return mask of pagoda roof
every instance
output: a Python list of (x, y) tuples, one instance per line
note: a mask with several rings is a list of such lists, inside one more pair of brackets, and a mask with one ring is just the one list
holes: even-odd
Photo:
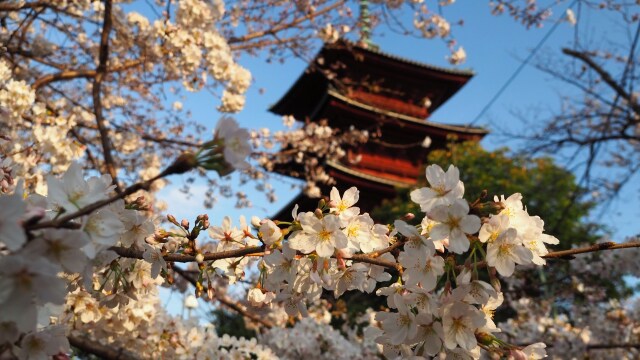
[(413, 107), (421, 106), (428, 97), (431, 104), (428, 109), (431, 114), (470, 80), (475, 72), (468, 70), (451, 69), (423, 63), (387, 53), (375, 48), (367, 47), (344, 40), (331, 44), (325, 44), (315, 58), (281, 99), (268, 110), (279, 115), (292, 115), (297, 119), (302, 120), (307, 117), (313, 118), (326, 100), (326, 92), (331, 88), (346, 96), (350, 96), (351, 90), (359, 88), (371, 90), (371, 94), (400, 99)]
[(433, 71), (468, 77), (471, 77), (475, 75), (474, 71), (470, 69), (460, 69), (443, 67), (425, 63), (390, 53), (382, 51), (376, 46), (365, 47), (345, 40), (341, 41), (353, 47), (358, 49), (358, 51), (367, 52), (371, 54), (375, 54), (385, 58), (391, 59), (409, 65)]
[(436, 129), (443, 130), (449, 133), (470, 134), (484, 136), (490, 132), (485, 128), (466, 125), (448, 124), (438, 123), (407, 115), (394, 112), (366, 104), (350, 98), (341, 94), (337, 91), (329, 89), (328, 94), (329, 96), (357, 108), (381, 115), (396, 119), (423, 128), (426, 132), (430, 129)]

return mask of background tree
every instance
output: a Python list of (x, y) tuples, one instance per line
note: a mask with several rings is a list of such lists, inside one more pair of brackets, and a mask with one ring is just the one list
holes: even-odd
[[(556, 108), (551, 108), (547, 105), (532, 112), (518, 114), (524, 123), (533, 130), (533, 134), (517, 134), (505, 128), (505, 133), (520, 139), (525, 139), (527, 144), (523, 151), (529, 153), (545, 152), (553, 155), (571, 167), (582, 172), (579, 182), (595, 196), (602, 199), (610, 199), (626, 185), (631, 185), (632, 191), (637, 191), (637, 175), (640, 168), (640, 98), (637, 87), (640, 71), (638, 50), (640, 38), (640, 15), (637, 2), (589, 1), (578, 1), (573, 21), (582, 17), (589, 19), (594, 17), (594, 11), (607, 16), (592, 22), (578, 23), (575, 28), (575, 38), (572, 44), (558, 51), (553, 50), (545, 51), (535, 66), (564, 85), (568, 85), (559, 95), (560, 102)], [(603, 30), (605, 24), (614, 24), (610, 30)]]

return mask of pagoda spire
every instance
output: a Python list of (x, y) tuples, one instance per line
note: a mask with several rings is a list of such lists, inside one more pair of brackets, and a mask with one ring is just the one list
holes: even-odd
[(360, 0), (360, 15), (359, 13), (360, 21), (360, 38), (358, 43), (365, 48), (375, 49), (379, 48), (371, 41), (371, 21), (369, 9), (369, 0)]

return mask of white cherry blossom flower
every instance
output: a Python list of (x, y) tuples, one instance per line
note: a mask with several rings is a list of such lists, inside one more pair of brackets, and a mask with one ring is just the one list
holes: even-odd
[[(362, 290), (369, 293), (373, 292), (378, 282), (383, 282), (388, 281), (393, 277), (388, 273), (384, 271), (387, 269), (381, 266), (362, 263), (368, 270), (367, 274), (367, 278), (363, 286)], [(385, 253), (377, 258), (384, 261), (395, 262), (395, 258), (389, 253)]]
[(438, 276), (444, 274), (444, 259), (439, 256), (434, 256), (433, 252), (429, 253), (422, 251), (411, 251), (413, 252), (402, 251), (399, 256), (398, 261), (405, 269), (402, 276), (406, 286), (410, 287), (419, 285), (427, 290), (433, 290), (437, 283)]
[(509, 227), (509, 215), (505, 214), (491, 216), (488, 222), (484, 223), (481, 228), (478, 237), (481, 242), (485, 243), (494, 241), (502, 232), (506, 231)]
[(356, 216), (360, 213), (360, 209), (357, 207), (353, 207), (359, 199), (359, 191), (356, 187), (352, 187), (345, 191), (341, 198), (337, 188), (333, 187), (330, 193), (330, 207), (331, 212), (339, 216), (342, 221), (347, 221), (351, 218)]
[(439, 223), (433, 226), (430, 233), (431, 237), (434, 241), (441, 240), (447, 240), (447, 246), (448, 250), (458, 254), (461, 254), (468, 250), (470, 244), (466, 234), (472, 234), (476, 232), (480, 229), (481, 223), (480, 219), (474, 215), (469, 215), (469, 206), (465, 200), (459, 199), (449, 206), (442, 205), (435, 208), (428, 214), (431, 218)]
[(86, 233), (77, 230), (61, 229), (50, 229), (43, 232), (41, 237), (34, 238), (27, 246), (26, 251), (33, 256), (41, 256), (46, 258), (53, 263), (58, 264), (66, 271), (70, 273), (81, 273), (89, 260), (87, 256), (80, 250), (91, 241)]
[(114, 210), (115, 206), (109, 206), (101, 209), (85, 217), (82, 229), (88, 234), (92, 242), (87, 245), (82, 249), (89, 258), (94, 258), (97, 253), (108, 247), (115, 245), (125, 230), (123, 224), (118, 215)]
[(365, 265), (360, 263), (357, 263), (347, 267), (343, 270), (338, 272), (334, 275), (335, 283), (335, 288), (334, 293), (336, 298), (342, 295), (345, 291), (350, 290), (358, 289), (362, 291), (366, 279), (366, 275), (369, 269)]
[(17, 250), (26, 242), (27, 238), (21, 223), (27, 207), (26, 203), (24, 202), (20, 193), (16, 193), (8, 196), (0, 196), (0, 243), (4, 244), (9, 250)]
[(119, 239), (120, 243), (125, 247), (129, 247), (133, 245), (140, 247), (142, 246), (146, 238), (154, 234), (155, 227), (152, 221), (140, 211), (132, 210), (123, 210), (120, 217), (123, 224), (124, 229)]
[(69, 212), (73, 212), (88, 205), (107, 198), (109, 193), (114, 187), (111, 183), (111, 179), (108, 175), (104, 175), (99, 178), (94, 176), (85, 181), (81, 165), (74, 161), (60, 180), (50, 175), (47, 179), (48, 191), (48, 200), (54, 207), (63, 209)]
[(459, 346), (466, 350), (471, 350), (477, 346), (477, 342), (475, 336), (475, 330), (485, 325), (484, 314), (474, 307), (462, 302), (456, 301), (451, 304), (447, 305), (443, 308), (443, 313), (442, 320), (444, 335), (444, 343), (447, 349), (453, 349)]
[(411, 304), (422, 313), (430, 314), (435, 312), (438, 308), (439, 304), (437, 298), (433, 295), (432, 290), (428, 290), (424, 288), (418, 287), (409, 287), (407, 293), (402, 296), (406, 304)]
[(527, 360), (536, 360), (545, 358), (547, 356), (545, 348), (546, 348), (546, 344), (542, 343), (535, 343), (525, 347), (522, 351), (525, 355)]
[(494, 202), (500, 202), (505, 208), (498, 214), (505, 214), (509, 216), (510, 222), (510, 226), (518, 229), (523, 227), (527, 225), (528, 218), (522, 215), (526, 214), (522, 200), (523, 196), (519, 193), (514, 193), (505, 199), (504, 195), (498, 196), (494, 196)]
[(522, 245), (531, 251), (533, 256), (532, 262), (537, 265), (546, 265), (546, 260), (541, 257), (545, 255), (549, 252), (545, 244), (550, 244), (555, 245), (559, 243), (558, 239), (547, 234), (543, 234), (544, 228), (544, 221), (537, 216), (531, 216), (525, 213), (519, 216), (528, 218), (520, 221), (523, 225), (518, 230), (518, 235), (522, 242)]
[(70, 345), (65, 333), (65, 326), (52, 326), (40, 331), (27, 334), (20, 343), (20, 348), (19, 353), (21, 359), (47, 359), (55, 355), (62, 353), (68, 353), (70, 350)]
[(251, 135), (247, 129), (241, 128), (233, 118), (227, 117), (222, 117), (216, 125), (215, 134), (215, 139), (221, 139), (224, 143), (224, 158), (227, 163), (236, 169), (240, 170), (249, 168), (249, 164), (246, 159), (251, 153), (251, 145), (249, 145), (249, 140), (251, 139)]
[(400, 284), (396, 282), (387, 287), (380, 288), (376, 291), (376, 295), (381, 296), (387, 296), (387, 306), (390, 308), (397, 308), (397, 304), (404, 301), (402, 296), (406, 291), (405, 286)]
[(184, 306), (188, 309), (194, 309), (198, 307), (199, 306), (197, 298), (192, 294), (190, 294), (185, 298), (184, 302)]
[(339, 218), (334, 215), (325, 215), (322, 219), (318, 219), (313, 212), (309, 212), (298, 215), (303, 230), (297, 232), (289, 239), (289, 243), (292, 249), (299, 250), (306, 254), (316, 251), (317, 254), (322, 257), (329, 257), (333, 254), (335, 249), (343, 249), (347, 247), (348, 243), (347, 238), (341, 230)]
[(286, 313), (290, 316), (297, 316), (298, 314), (302, 314), (302, 316), (307, 316), (308, 314), (306, 305), (304, 301), (304, 295), (299, 293), (294, 293), (286, 291), (282, 291), (276, 296), (276, 300), (282, 302)]
[[(370, 243), (373, 237), (371, 229), (373, 228), (374, 224), (372, 219), (367, 213), (362, 215), (358, 215), (350, 218), (343, 223), (344, 227), (343, 232), (346, 236), (348, 240), (348, 245), (347, 252), (351, 255), (361, 249), (362, 244)], [(375, 247), (370, 245), (364, 245), (366, 249)]]
[(460, 299), (470, 304), (485, 304), (492, 298), (497, 296), (496, 290), (489, 284), (480, 280), (471, 280), (472, 272), (465, 268), (456, 278), (456, 287), (453, 291), (453, 298)]
[(261, 235), (261, 238), (265, 245), (270, 246), (280, 240), (282, 236), (282, 232), (280, 228), (272, 221), (267, 219), (267, 220), (263, 222), (260, 226), (259, 231)]
[(498, 292), (495, 297), (490, 297), (482, 307), (481, 310), (484, 314), (486, 323), (479, 331), (489, 333), (494, 332), (500, 332), (501, 330), (496, 325), (493, 319), (495, 310), (503, 303), (504, 299), (502, 292)]
[(296, 277), (297, 262), (295, 259), (295, 250), (291, 249), (288, 243), (284, 243), (282, 250), (276, 250), (272, 252), (264, 257), (264, 262), (269, 270), (266, 280), (273, 288), (277, 287), (283, 281), (287, 281), (288, 283), (292, 283)]
[(426, 177), (430, 186), (412, 191), (410, 195), (412, 201), (420, 205), (422, 211), (427, 213), (436, 206), (443, 205), (448, 205), (461, 198), (464, 194), (464, 184), (459, 179), (459, 170), (452, 165), (448, 169), (446, 174), (440, 166), (434, 164), (426, 167)]
[(487, 265), (494, 267), (503, 276), (511, 276), (514, 271), (516, 263), (523, 265), (530, 264), (532, 260), (532, 255), (531, 251), (523, 246), (517, 236), (517, 230), (510, 228), (499, 236), (498, 238), (487, 246)]
[(404, 246), (405, 251), (426, 252), (432, 255), (435, 251), (435, 247), (432, 241), (423, 236), (419, 230), (412, 226), (401, 220), (395, 220), (394, 225), (395, 230), (392, 234), (392, 237), (395, 233), (399, 233), (406, 238), (406, 242)]
[(222, 227), (214, 226), (209, 228), (208, 232), (211, 238), (220, 242), (217, 247), (217, 251), (223, 251), (235, 249), (239, 248), (242, 244), (244, 236), (243, 232), (238, 230), (237, 228), (231, 226), (231, 220), (229, 216), (225, 216), (222, 223)]
[[(223, 150), (225, 161), (236, 169), (245, 169), (249, 167), (249, 163), (245, 160), (251, 154), (251, 148), (249, 143), (250, 139), (250, 134), (248, 130), (240, 127), (234, 119), (228, 117), (224, 117), (218, 121), (215, 131), (215, 138), (224, 140), (224, 150)], [(224, 91), (226, 95), (228, 92)]]
[(403, 301), (401, 301), (396, 303), (398, 312), (378, 312), (375, 319), (381, 322), (381, 326), (384, 331), (384, 334), (378, 340), (385, 341), (385, 340), (394, 345), (398, 345), (403, 343), (407, 340), (415, 337), (418, 331), (416, 319), (414, 314)]
[(261, 289), (255, 288), (248, 290), (247, 299), (251, 304), (252, 306), (259, 307), (263, 306), (263, 305), (271, 303), (275, 298), (275, 294), (272, 292), (264, 291)]
[(34, 300), (38, 305), (47, 303), (60, 304), (64, 303), (65, 289), (65, 282), (56, 275), (61, 269), (43, 258), (28, 258), (24, 256), (15, 255), (0, 258), (0, 309), (0, 321), (14, 321), (21, 331), (30, 331), (35, 329), (37, 315)]
[(156, 279), (161, 272), (161, 270), (168, 271), (166, 262), (164, 259), (161, 251), (145, 243), (143, 246), (144, 247), (143, 258), (146, 261), (151, 264), (151, 268), (150, 272), (151, 278)]
[(366, 240), (359, 243), (361, 251), (365, 253), (369, 253), (378, 250), (386, 248), (389, 244), (390, 239), (389, 236), (389, 230), (387, 226), (382, 224), (374, 224), (371, 228), (370, 233), (370, 237)]
[(415, 337), (409, 340), (412, 343), (422, 343), (424, 351), (428, 356), (434, 356), (440, 352), (442, 347), (442, 338), (444, 338), (443, 330), (441, 322), (435, 320), (431, 314), (420, 313), (416, 316), (417, 332)]

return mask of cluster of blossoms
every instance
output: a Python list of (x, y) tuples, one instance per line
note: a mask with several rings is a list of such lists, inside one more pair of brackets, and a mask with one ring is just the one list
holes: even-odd
[(522, 298), (511, 302), (513, 308), (517, 311), (517, 315), (498, 325), (509, 338), (515, 340), (516, 335), (519, 341), (541, 340), (554, 346), (548, 349), (548, 354), (551, 358), (558, 359), (572, 358), (577, 359), (586, 357), (602, 359), (634, 359), (640, 356), (640, 352), (636, 346), (614, 346), (618, 344), (636, 344), (640, 336), (640, 315), (638, 311), (637, 299), (624, 303), (614, 300), (599, 305), (597, 310), (586, 307), (580, 304), (572, 304), (564, 306), (549, 301), (537, 302), (527, 298)]
[[(221, 88), (221, 104), (218, 109), (223, 112), (238, 112), (244, 105), (244, 96), (252, 80), (250, 72), (238, 64), (226, 38), (222, 34), (219, 26), (224, 14), (223, 1), (190, 0), (177, 2), (170, 12), (149, 17), (119, 4), (111, 4), (109, 11), (101, 1), (79, 1), (46, 3), (11, 2), (0, 8), (4, 21), (0, 28), (4, 52), (12, 53), (0, 59), (0, 154), (12, 154), (13, 177), (24, 179), (26, 188), (46, 194), (46, 175), (64, 173), (71, 163), (89, 152), (89, 158), (98, 158), (106, 150), (96, 146), (106, 135), (112, 152), (123, 173), (145, 181), (164, 165), (162, 159), (172, 158), (186, 146), (198, 146), (192, 135), (183, 134), (186, 122), (183, 116), (178, 120), (173, 112), (165, 108), (153, 92), (155, 86), (165, 87), (177, 95), (181, 88), (192, 90)], [(99, 131), (91, 102), (87, 103), (87, 93), (91, 93), (94, 74), (85, 74), (97, 65), (101, 33), (92, 31), (93, 24), (101, 23), (108, 15), (112, 19), (107, 72), (112, 75), (104, 78), (101, 96), (103, 125), (107, 132)], [(43, 9), (29, 23), (30, 31), (21, 28), (25, 23), (21, 17), (33, 6)], [(36, 34), (54, 32), (64, 29), (57, 41)], [(56, 41), (69, 44), (77, 53), (65, 51)], [(18, 42), (12, 34), (24, 31), (25, 36)], [(162, 182), (155, 182), (153, 191), (162, 187)], [(148, 119), (149, 109), (154, 109), (152, 119)], [(166, 140), (172, 137), (181, 137), (180, 141)], [(98, 162), (94, 159), (92, 165), (97, 168)]]
[[(82, 167), (73, 162), (62, 177), (47, 177), (47, 195), (27, 194), (21, 182), (0, 198), (0, 284), (0, 295), (0, 323), (5, 330), (0, 338), (0, 356), (31, 358), (69, 352), (68, 334), (86, 334), (109, 343), (116, 343), (114, 336), (121, 332), (131, 332), (145, 322), (145, 341), (151, 341), (148, 352), (139, 350), (151, 357), (176, 350), (174, 345), (158, 342), (167, 334), (162, 324), (173, 324), (171, 318), (158, 316), (157, 288), (169, 273), (163, 254), (191, 245), (185, 238), (173, 237), (157, 227), (159, 221), (150, 217), (143, 199), (130, 200), (126, 203), (113, 193), (112, 179), (107, 175), (85, 179)], [(222, 171), (234, 166), (241, 167), (248, 150), (248, 131), (239, 128), (235, 122), (228, 119), (220, 122), (214, 139), (199, 158), (180, 159), (174, 164), (173, 173), (183, 172), (182, 166), (197, 166), (188, 159)], [(211, 342), (220, 342), (219, 347), (223, 352), (235, 347), (246, 349), (250, 344), (236, 344), (232, 341), (218, 339), (214, 334), (199, 333), (178, 327), (174, 342), (191, 334), (207, 341), (207, 346), (184, 350), (182, 355), (202, 351), (210, 351)], [(137, 260), (122, 258), (113, 250), (113, 246), (137, 251)], [(209, 226), (204, 218), (197, 225), (205, 229)], [(102, 329), (94, 334), (88, 328), (89, 324), (92, 329)], [(93, 209), (89, 208), (100, 202), (104, 204)], [(139, 334), (128, 340), (141, 338)]]
[[(298, 321), (292, 328), (275, 328), (260, 336), (260, 343), (270, 348), (282, 359), (330, 359), (343, 360), (377, 358), (377, 350), (374, 346), (367, 348), (360, 343), (360, 339), (348, 338), (328, 324), (319, 323), (309, 316)], [(320, 347), (322, 352), (317, 351)]]
[[(482, 223), (480, 217), (470, 213), (469, 203), (462, 199), (464, 188), (456, 168), (451, 166), (446, 173), (434, 164), (426, 170), (429, 187), (416, 190), (410, 195), (427, 215), (417, 227), (397, 219), (390, 232), (388, 226), (374, 223), (370, 216), (355, 207), (360, 194), (356, 188), (349, 189), (341, 196), (336, 188), (331, 191), (329, 203), (312, 212), (293, 213), (294, 222), (278, 222), (254, 219), (253, 224), (258, 231), (258, 237), (248, 236), (246, 232), (231, 228), (227, 219), (223, 227), (212, 230), (212, 236), (220, 240), (217, 250), (226, 250), (225, 244), (243, 244), (243, 238), (259, 239), (268, 251), (259, 265), (260, 276), (258, 287), (249, 291), (249, 301), (255, 305), (278, 303), (292, 316), (307, 315), (307, 304), (319, 301), (323, 290), (332, 291), (337, 298), (350, 289), (370, 293), (377, 289), (377, 283), (392, 280), (392, 274), (399, 274), (397, 282), (387, 287), (379, 288), (376, 293), (386, 297), (390, 312), (380, 312), (376, 315), (377, 325), (368, 330), (368, 336), (374, 335), (387, 357), (435, 355), (442, 352), (473, 358), (479, 357), (481, 347), (489, 351), (534, 354), (544, 353), (542, 344), (520, 349), (495, 338), (492, 334), (499, 331), (492, 319), (493, 311), (502, 303), (503, 295), (493, 272), (489, 272), (492, 284), (479, 279), (478, 261), (484, 259), (489, 267), (503, 276), (511, 276), (516, 265), (544, 264), (543, 256), (548, 253), (544, 243), (558, 243), (556, 238), (543, 234), (543, 223), (539, 218), (528, 215), (521, 202), (520, 194), (494, 199), (503, 206)], [(466, 265), (456, 265), (461, 255), (465, 257)], [(402, 249), (394, 255), (390, 249)], [(246, 261), (239, 257), (234, 264)]]

